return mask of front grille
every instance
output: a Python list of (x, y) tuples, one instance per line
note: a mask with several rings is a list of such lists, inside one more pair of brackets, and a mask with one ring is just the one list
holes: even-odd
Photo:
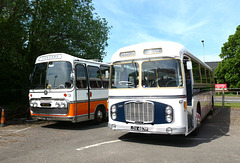
[(131, 101), (124, 104), (124, 109), (126, 122), (135, 123), (153, 123), (154, 119), (154, 104), (152, 102), (144, 101), (145, 102), (137, 101)]

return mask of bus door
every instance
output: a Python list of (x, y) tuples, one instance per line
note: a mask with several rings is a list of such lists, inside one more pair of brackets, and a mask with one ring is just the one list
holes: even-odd
[(101, 78), (100, 67), (97, 65), (88, 65), (87, 68), (88, 75), (89, 87), (89, 97), (90, 101), (89, 112), (89, 117), (90, 115), (92, 116), (88, 118), (94, 119), (94, 114), (97, 107), (99, 103), (99, 99), (104, 95), (103, 93), (102, 86), (102, 82)]
[(81, 120), (86, 120), (90, 119), (90, 92), (88, 78), (86, 66), (85, 64), (76, 64), (75, 68), (76, 86), (76, 97), (75, 97), (77, 105), (76, 106), (76, 116), (80, 116), (81, 118)]
[(192, 68), (192, 64), (190, 60), (189, 60), (184, 63), (185, 73), (186, 92), (187, 98), (187, 103), (186, 120), (186, 125), (187, 123), (186, 130), (186, 134), (188, 134), (194, 130), (194, 117), (195, 113), (194, 112), (192, 100), (193, 92), (193, 81)]

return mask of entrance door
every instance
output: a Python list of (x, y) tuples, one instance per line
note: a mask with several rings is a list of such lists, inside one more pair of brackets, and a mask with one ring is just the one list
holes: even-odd
[(86, 120), (90, 118), (90, 98), (89, 87), (87, 74), (86, 67), (84, 64), (78, 64), (75, 66), (76, 78), (76, 92), (77, 114), (76, 114), (78, 118), (76, 119)]
[(187, 132), (186, 135), (193, 131), (194, 127), (194, 111), (192, 102), (193, 92), (193, 81), (192, 68), (192, 64), (189, 58), (188, 57), (184, 57), (184, 62), (185, 80), (185, 84), (187, 100), (187, 104), (186, 119), (186, 124), (187, 124), (186, 128)]

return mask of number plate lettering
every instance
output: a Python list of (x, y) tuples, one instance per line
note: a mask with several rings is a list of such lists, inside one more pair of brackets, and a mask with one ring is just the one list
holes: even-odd
[(148, 128), (146, 127), (132, 126), (131, 125), (131, 130), (136, 131), (148, 131)]

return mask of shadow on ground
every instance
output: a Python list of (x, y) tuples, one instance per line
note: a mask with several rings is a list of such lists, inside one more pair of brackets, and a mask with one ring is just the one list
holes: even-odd
[(212, 115), (208, 115), (202, 122), (202, 124), (199, 132), (197, 136), (193, 136), (191, 135), (187, 136), (181, 135), (166, 135), (148, 134), (128, 133), (118, 138), (120, 139), (120, 140), (129, 142), (146, 144), (157, 145), (161, 145), (179, 147), (190, 147), (197, 146), (204, 143), (208, 143), (215, 139), (217, 139), (224, 136), (229, 136), (228, 134), (230, 126), (230, 115), (231, 109), (227, 107), (226, 106), (223, 110), (221, 107), (216, 107)]

